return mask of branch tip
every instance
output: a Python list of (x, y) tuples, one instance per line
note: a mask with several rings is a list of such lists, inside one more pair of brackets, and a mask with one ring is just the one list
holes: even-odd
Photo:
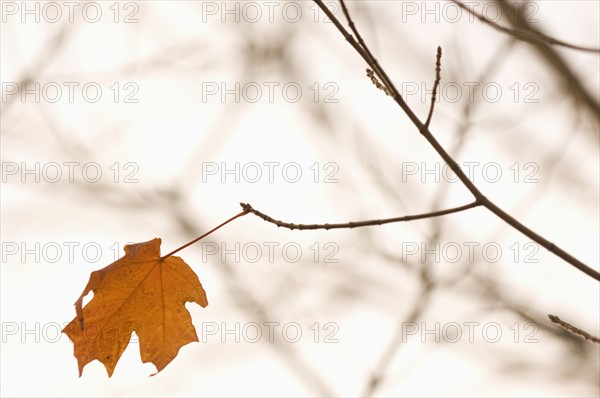
[(252, 211), (253, 209), (251, 205), (247, 203), (244, 203), (240, 202), (240, 206), (241, 206), (245, 214), (246, 214)]
[(551, 314), (547, 314), (548, 318), (554, 323), (560, 326), (567, 331), (571, 333), (579, 336), (585, 339), (594, 343), (600, 344), (600, 338), (594, 336), (587, 332), (568, 323), (562, 320), (557, 316)]
[(432, 93), (432, 97), (431, 104), (428, 116), (424, 126), (427, 130), (431, 121), (436, 100), (438, 87), (441, 79), (441, 61), (442, 51), (441, 46), (438, 46), (436, 54), (435, 75), (435, 79), (433, 88)]

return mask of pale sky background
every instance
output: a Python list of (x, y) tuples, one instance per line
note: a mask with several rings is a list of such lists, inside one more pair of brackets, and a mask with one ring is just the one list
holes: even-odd
[[(598, 283), (534, 243), (482, 208), (440, 218), (361, 229), (292, 232), (247, 215), (178, 254), (197, 272), (211, 303), (204, 309), (188, 304), (200, 341), (184, 346), (171, 364), (155, 377), (153, 364), (141, 364), (138, 344), (132, 340), (110, 380), (98, 360), (87, 365), (80, 379), (71, 341), (59, 331), (75, 317), (74, 304), (92, 273), (122, 256), (124, 244), (160, 237), (164, 254), (207, 231), (240, 211), (239, 202), (246, 202), (277, 219), (298, 223), (346, 222), (421, 213), (466, 204), (472, 200), (399, 108), (367, 79), (363, 61), (312, 2), (106, 1), (76, 3), (71, 22), (65, 3), (1, 1), (1, 117), (1, 396), (365, 396), (373, 373), (384, 370), (373, 396), (599, 396), (600, 347), (566, 334), (546, 319), (549, 312), (595, 335), (599, 334), (600, 291)], [(472, 19), (448, 2), (350, 1), (348, 6), (362, 35), (415, 112), (424, 119), (428, 111), (438, 45), (443, 47), (442, 82), (430, 130), (464, 168), (472, 167), (471, 179), (489, 198), (537, 232), (597, 270), (599, 262), (599, 184), (598, 117), (575, 104), (549, 65), (527, 45)], [(551, 36), (578, 45), (600, 48), (600, 9), (598, 1), (542, 1), (524, 6), (530, 23)], [(600, 96), (600, 57), (597, 53), (554, 47), (596, 101)], [(474, 9), (494, 19), (496, 6), (481, 0)], [(337, 16), (344, 19), (335, 2), (328, 2)], [(29, 93), (13, 92), (24, 81)], [(255, 339), (255, 325), (262, 325), (262, 335)], [(271, 342), (268, 326), (278, 324)]]

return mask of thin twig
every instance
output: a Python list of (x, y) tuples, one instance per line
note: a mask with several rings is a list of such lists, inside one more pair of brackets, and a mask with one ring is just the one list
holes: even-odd
[(574, 45), (548, 36), (540, 32), (531, 30), (513, 29), (506, 28), (488, 19), (484, 16), (476, 11), (475, 11), (473, 7), (468, 7), (457, 0), (451, 0), (452, 2), (478, 19), (482, 22), (497, 30), (507, 34), (525, 42), (543, 44), (555, 45), (586, 52), (591, 52), (600, 53), (600, 49), (596, 48)]
[(428, 128), (432, 117), (435, 104), (437, 91), (441, 78), (441, 62), (442, 50), (439, 45), (437, 49), (436, 60), (436, 70), (435, 68), (436, 75), (434, 84), (433, 88), (431, 104), (428, 116), (424, 126)]
[(554, 315), (548, 314), (548, 318), (554, 323), (558, 324), (563, 328), (571, 333), (578, 335), (590, 341), (595, 343), (600, 344), (600, 338), (594, 336), (562, 320)]
[[(321, 0), (312, 0), (319, 6), (340, 32), (352, 46), (367, 63), (392, 92), (394, 100), (406, 114), (419, 131), (475, 198), (476, 202), (482, 205), (508, 224), (557, 256), (594, 279), (600, 281), (600, 272), (588, 266), (570, 254), (527, 227), (511, 216), (486, 197), (481, 192), (468, 177), (453, 158), (435, 138), (427, 126), (423, 124), (401, 96), (385, 72), (369, 53), (361, 37), (362, 46), (346, 30)], [(354, 26), (350, 18), (349, 25)], [(346, 10), (346, 17), (351, 18)], [(340, 0), (343, 8), (344, 3)]]
[(295, 224), (276, 220), (269, 216), (253, 208), (250, 204), (244, 203), (239, 203), (246, 213), (252, 213), (270, 223), (293, 230), (337, 229), (344, 228), (351, 228), (380, 225), (384, 224), (409, 221), (427, 218), (437, 217), (466, 210), (479, 206), (475, 200), (474, 202), (461, 206), (438, 211), (413, 215), (384, 219), (372, 220), (353, 222), (330, 224)]

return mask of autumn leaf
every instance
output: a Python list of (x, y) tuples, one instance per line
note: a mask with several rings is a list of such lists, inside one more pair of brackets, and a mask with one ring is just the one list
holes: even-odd
[[(105, 268), (92, 272), (88, 283), (75, 305), (77, 316), (62, 330), (74, 342), (74, 354), (77, 359), (80, 377), (85, 365), (96, 359), (103, 363), (110, 377), (113, 373), (117, 363), (129, 343), (132, 331), (138, 336), (142, 362), (152, 362), (159, 373), (176, 357), (181, 347), (198, 339), (191, 317), (185, 306), (185, 302), (194, 302), (205, 308), (208, 304), (206, 294), (196, 274), (181, 258), (170, 255), (161, 258), (160, 251), (161, 239), (156, 238), (150, 241), (124, 246), (125, 255)], [(82, 308), (83, 299), (91, 290), (95, 294), (86, 306)]]

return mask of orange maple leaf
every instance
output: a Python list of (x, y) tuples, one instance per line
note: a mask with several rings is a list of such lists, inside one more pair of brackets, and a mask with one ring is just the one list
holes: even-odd
[[(176, 356), (181, 347), (198, 339), (191, 317), (185, 306), (185, 302), (195, 302), (205, 308), (208, 304), (206, 294), (196, 274), (181, 258), (169, 255), (160, 257), (161, 239), (156, 238), (150, 241), (124, 246), (125, 255), (103, 269), (92, 272), (88, 283), (75, 305), (77, 316), (62, 330), (74, 342), (74, 354), (78, 361), (79, 373), (81, 377), (84, 366), (95, 359), (103, 363), (110, 377), (113, 373), (117, 363), (128, 344), (133, 330), (138, 335), (142, 362), (152, 362), (160, 373)], [(83, 298), (91, 291), (95, 292), (92, 300), (82, 309)]]

